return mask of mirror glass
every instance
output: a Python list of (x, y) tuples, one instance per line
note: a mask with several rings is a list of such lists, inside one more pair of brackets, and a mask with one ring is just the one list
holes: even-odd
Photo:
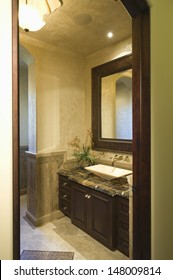
[(132, 152), (132, 55), (130, 54), (92, 68), (92, 127), (94, 147), (93, 148), (97, 150), (111, 150), (125, 152)]
[(132, 69), (107, 76), (101, 78), (101, 138), (127, 139), (132, 140)]

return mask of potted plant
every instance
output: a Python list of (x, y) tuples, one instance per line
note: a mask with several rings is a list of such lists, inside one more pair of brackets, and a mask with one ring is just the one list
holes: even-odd
[(81, 142), (78, 136), (75, 136), (73, 140), (68, 143), (69, 147), (72, 148), (73, 152), (73, 156), (76, 158), (78, 163), (80, 167), (84, 167), (92, 165), (96, 163), (96, 157), (92, 149), (93, 144), (92, 139), (93, 138), (92, 133), (90, 129), (87, 130), (86, 138), (84, 143), (81, 143)]

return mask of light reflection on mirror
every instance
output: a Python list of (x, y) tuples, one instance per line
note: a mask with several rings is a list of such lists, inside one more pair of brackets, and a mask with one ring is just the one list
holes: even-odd
[(107, 76), (101, 78), (101, 138), (119, 139), (123, 139), (132, 140), (132, 69), (111, 75)]

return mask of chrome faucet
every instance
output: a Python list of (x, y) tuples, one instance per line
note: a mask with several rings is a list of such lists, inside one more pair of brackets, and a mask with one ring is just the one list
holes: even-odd
[(118, 155), (116, 154), (113, 158), (112, 163), (112, 165), (113, 167), (115, 162), (123, 160), (123, 156), (122, 155)]

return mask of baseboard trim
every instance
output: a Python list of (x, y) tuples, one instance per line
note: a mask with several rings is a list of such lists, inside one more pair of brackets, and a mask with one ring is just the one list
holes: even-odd
[(65, 215), (59, 210), (57, 210), (51, 213), (38, 218), (35, 218), (27, 209), (26, 213), (26, 217), (33, 225), (37, 227), (42, 225), (55, 219), (59, 219), (63, 217)]

